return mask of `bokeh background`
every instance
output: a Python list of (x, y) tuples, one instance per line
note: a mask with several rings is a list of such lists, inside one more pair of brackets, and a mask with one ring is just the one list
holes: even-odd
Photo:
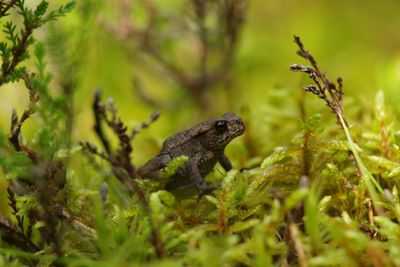
[[(333, 80), (340, 75), (344, 80), (345, 106), (351, 115), (351, 124), (356, 123), (357, 118), (351, 111), (354, 106), (367, 113), (375, 111), (369, 109), (377, 91), (383, 89), (388, 104), (392, 106), (395, 113), (399, 113), (400, 51), (399, 17), (400, 2), (395, 0), (335, 1), (322, 0), (318, 1), (263, 0), (237, 1), (245, 5), (244, 18), (230, 71), (230, 79), (207, 90), (205, 94), (206, 103), (201, 108), (189, 94), (156, 64), (142, 59), (142, 52), (135, 41), (128, 38), (120, 38), (111, 29), (124, 33), (120, 25), (147, 25), (146, 4), (151, 3), (157, 10), (161, 22), (154, 26), (159, 34), (168, 36), (168, 42), (160, 44), (170, 61), (188, 69), (195, 68), (195, 60), (199, 53), (198, 43), (190, 32), (191, 24), (190, 1), (178, 0), (130, 1), (117, 0), (80, 0), (75, 11), (36, 34), (36, 38), (48, 45), (53, 53), (48, 54), (49, 70), (54, 78), (54, 91), (56, 95), (60, 80), (74, 80), (75, 127), (74, 140), (96, 139), (92, 131), (93, 119), (91, 108), (93, 95), (96, 88), (101, 88), (104, 98), (112, 98), (122, 118), (132, 127), (147, 119), (153, 111), (158, 110), (162, 113), (158, 121), (135, 140), (134, 164), (141, 164), (158, 151), (163, 140), (175, 132), (201, 121), (228, 111), (233, 111), (243, 116), (249, 126), (248, 137), (253, 147), (251, 154), (245, 158), (264, 157), (276, 146), (287, 144), (299, 128), (299, 108), (296, 103), (302, 95), (301, 87), (306, 79), (301, 75), (289, 71), (290, 63), (305, 63), (296, 56), (293, 35), (299, 35), (306, 46), (318, 60), (320, 65)], [(8, 130), (12, 109), (22, 112), (28, 101), (27, 93), (22, 84), (5, 85), (0, 91), (0, 127)], [(328, 114), (325, 106), (312, 96), (307, 96), (306, 107), (309, 114), (316, 112)], [(24, 135), (26, 139), (32, 138), (36, 124), (33, 120), (24, 126)], [(211, 27), (219, 23), (219, 17), (215, 14), (209, 17)], [(121, 22), (121, 12), (130, 16), (131, 20)], [(334, 125), (334, 119), (327, 115), (323, 119)], [(51, 3), (54, 7), (66, 1), (58, 0)], [(35, 5), (39, 1), (28, 1)]]

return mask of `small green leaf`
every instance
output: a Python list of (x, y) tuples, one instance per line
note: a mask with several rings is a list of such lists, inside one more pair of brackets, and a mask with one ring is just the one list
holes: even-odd
[(258, 205), (245, 211), (241, 211), (239, 214), (240, 219), (243, 220), (257, 213), (262, 210), (262, 205)]
[(44, 15), (47, 10), (48, 6), (49, 5), (47, 1), (43, 0), (41, 2), (36, 8), (34, 12), (34, 14), (36, 17), (40, 17)]
[(321, 123), (321, 119), (322, 117), (320, 113), (316, 113), (307, 118), (307, 119), (303, 125), (303, 128), (307, 129), (308, 131), (312, 133), (317, 134), (321, 133), (324, 130), (321, 126), (320, 128)]
[[(326, 142), (322, 144), (322, 148), (323, 147), (329, 150), (338, 151), (351, 151), (349, 143), (347, 141), (331, 140), (333, 141)], [(362, 149), (356, 144), (355, 144), (358, 152), (362, 152)]]
[(45, 57), (46, 53), (45, 48), (43, 44), (44, 43), (38, 42), (37, 41), (34, 47), (34, 53), (36, 57), (39, 62), (43, 62), (43, 60)]
[(385, 107), (385, 105), (384, 94), (382, 90), (379, 90), (376, 95), (375, 104), (376, 110), (376, 114), (379, 120), (384, 120), (386, 116)]
[(399, 201), (400, 203), (399, 192), (396, 186), (393, 186), (392, 192), (393, 198), (396, 203), (399, 203)]
[(392, 161), (380, 156), (376, 156), (372, 155), (373, 156), (368, 156), (367, 158), (374, 166), (378, 166), (388, 170), (392, 170), (397, 167), (398, 167), (398, 163)]
[(399, 224), (395, 223), (388, 218), (381, 216), (378, 216), (374, 217), (374, 219), (378, 224), (380, 226), (379, 228), (379, 232), (383, 234), (385, 236), (390, 239), (392, 238), (396, 238), (400, 236), (400, 228)]
[(393, 168), (389, 173), (387, 176), (388, 178), (392, 178), (398, 176), (400, 176), (400, 166), (396, 166), (398, 167)]
[(347, 253), (345, 249), (340, 248), (338, 249), (330, 249), (326, 252), (322, 253), (319, 255), (310, 259), (309, 262), (310, 266), (344, 266), (349, 265), (349, 262)]
[(70, 149), (64, 148), (59, 150), (55, 153), (55, 157), (61, 159), (67, 158), (82, 150), (82, 146), (80, 145), (76, 145), (69, 148)]
[(159, 191), (159, 197), (162, 203), (169, 207), (173, 206), (174, 205), (176, 201), (174, 195), (169, 192), (162, 190), (163, 191)]
[(238, 221), (229, 227), (228, 232), (231, 233), (235, 233), (243, 231), (253, 227), (259, 223), (260, 223), (260, 220), (258, 219), (248, 219), (250, 220), (242, 221)]
[(261, 169), (264, 170), (276, 163), (299, 152), (299, 148), (297, 147), (279, 147), (275, 149), (275, 150), (271, 155), (264, 159), (262, 163), (261, 164)]
[(189, 159), (189, 157), (183, 155), (175, 158), (174, 158), (170, 161), (168, 163), (166, 167), (160, 170), (159, 175), (160, 179), (165, 179), (170, 177), (175, 174), (175, 173), (179, 167), (186, 163)]
[(68, 3), (59, 7), (58, 10), (54, 10), (49, 13), (45, 19), (43, 19), (43, 22), (45, 22), (57, 19), (59, 17), (61, 17), (72, 11), (75, 7), (76, 6), (76, 2), (74, 1), (72, 1)]
[(7, 177), (10, 179), (21, 178), (26, 176), (29, 172), (30, 168), (32, 164), (31, 160), (25, 153), (21, 152), (15, 152), (10, 156), (4, 159), (4, 167), (7, 173)]
[(219, 207), (219, 203), (218, 199), (213, 196), (209, 195), (204, 196), (205, 199), (216, 206), (217, 207)]
[(394, 141), (397, 146), (400, 147), (400, 131), (396, 131), (394, 134)]
[(28, 213), (28, 212), (34, 208), (38, 207), (38, 205), (39, 205), (37, 200), (33, 195), (29, 195), (28, 194), (21, 196), (17, 196), (16, 198), (18, 209), (17, 215), (22, 216), (23, 216)]
[(325, 196), (319, 201), (318, 206), (318, 211), (321, 212), (325, 212), (329, 204), (332, 199), (332, 196), (328, 195), (326, 196)]
[(222, 182), (222, 186), (225, 187), (229, 186), (230, 185), (234, 182), (236, 175), (238, 174), (238, 170), (232, 170), (228, 172), (224, 178)]

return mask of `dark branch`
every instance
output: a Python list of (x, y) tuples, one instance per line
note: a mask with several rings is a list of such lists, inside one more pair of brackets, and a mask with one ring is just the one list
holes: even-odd
[(0, 217), (0, 236), (2, 240), (11, 245), (13, 245), (25, 251), (30, 252), (36, 252), (40, 250), (33, 242), (29, 240), (21, 233), (16, 230), (7, 219), (1, 216)]
[(2, 3), (0, 7), (0, 18), (4, 17), (5, 16), (10, 15), (6, 12), (16, 4), (17, 0), (11, 0), (8, 4), (6, 3)]
[(92, 107), (93, 113), (94, 114), (95, 122), (94, 129), (104, 148), (109, 155), (111, 152), (109, 142), (107, 138), (104, 133), (101, 121), (104, 113), (104, 108), (101, 102), (101, 90), (97, 89), (94, 95), (94, 99)]
[(337, 86), (328, 79), (324, 72), (319, 69), (317, 62), (313, 56), (307, 51), (305, 49), (303, 44), (298, 36), (294, 36), (294, 41), (297, 45), (299, 49), (297, 52), (298, 55), (303, 58), (311, 64), (311, 66), (305, 66), (298, 64), (293, 64), (289, 66), (292, 71), (306, 73), (314, 83), (316, 85), (308, 85), (304, 86), (304, 90), (312, 93), (324, 100), (326, 104), (336, 116), (337, 120), (340, 124), (339, 116), (343, 111), (343, 105), (342, 101), (343, 95), (343, 80), (339, 77), (337, 80), (338, 85)]
[(19, 137), (21, 132), (21, 128), (24, 122), (29, 118), (32, 113), (31, 111), (27, 109), (23, 113), (19, 121), (18, 117), (15, 111), (13, 111), (11, 122), (11, 133), (9, 137), (9, 140), (16, 152), (17, 151), (22, 151), (21, 146), (19, 141)]
[[(343, 114), (343, 80), (341, 77), (337, 78), (337, 85), (331, 82), (325, 74), (325, 73), (320, 70), (314, 57), (307, 51), (305, 49), (303, 44), (298, 36), (294, 36), (294, 41), (297, 45), (299, 49), (297, 52), (298, 55), (308, 61), (312, 66), (305, 66), (298, 64), (294, 64), (290, 65), (290, 70), (297, 72), (302, 72), (307, 74), (314, 83), (316, 85), (307, 85), (302, 88), (306, 91), (310, 92), (322, 99), (323, 99), (325, 103), (335, 115), (338, 123), (343, 130), (348, 124)], [(356, 172), (359, 177), (361, 175), (360, 168), (357, 163), (353, 154), (353, 152), (349, 151), (349, 156), (351, 160), (356, 168)], [(343, 120), (344, 125), (342, 124), (341, 119)]]
[(25, 236), (24, 231), (24, 216), (22, 216), (18, 214), (19, 208), (17, 207), (17, 203), (14, 192), (9, 186), (7, 189), (9, 203), (9, 207), (11, 208), (13, 214), (17, 221), (17, 224), (19, 228), (21, 233)]
[(33, 32), (33, 28), (29, 27), (29, 25), (25, 25), (26, 28), (23, 31), (20, 38), (18, 38), (18, 42), (16, 46), (12, 47), (11, 52), (12, 50), (12, 61), (8, 64), (3, 64), (2, 67), (2, 74), (0, 80), (0, 85), (4, 84), (7, 80), (7, 76), (11, 74), (15, 69), (19, 63), (23, 60), (23, 55), (25, 54), (29, 44), (31, 36)]

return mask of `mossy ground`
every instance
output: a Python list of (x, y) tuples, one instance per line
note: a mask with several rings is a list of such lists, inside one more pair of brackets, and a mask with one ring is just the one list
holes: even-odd
[[(144, 1), (132, 7), (130, 1), (107, 2), (87, 0), (60, 6), (43, 0), (32, 3), (18, 1), (0, 1), (0, 16), (2, 24), (0, 90), (21, 91), (24, 101), (11, 94), (3, 96), (7, 102), (1, 115), (0, 148), (0, 266), (400, 266), (400, 137), (398, 101), (393, 85), (397, 75), (378, 74), (385, 90), (362, 92), (372, 77), (356, 76), (360, 62), (349, 64), (338, 54), (320, 53), (314, 58), (296, 41), (298, 46), (276, 32), (268, 45), (259, 34), (262, 19), (250, 16), (265, 12), (254, 8), (260, 6), (274, 19), (278, 4), (256, 2), (248, 8), (247, 1)], [(228, 145), (226, 152), (236, 168), (227, 173), (218, 165), (206, 179), (209, 184), (221, 186), (211, 194), (198, 199), (197, 191), (169, 192), (163, 189), (167, 179), (186, 158), (176, 158), (162, 173), (163, 179), (158, 181), (137, 179), (135, 171), (144, 161), (157, 154), (165, 137), (225, 111), (235, 111), (246, 123), (246, 132)], [(278, 41), (309, 61), (304, 65), (291, 65), (291, 69), (308, 74), (300, 83), (300, 74), (290, 72), (287, 57), (273, 52)], [(301, 11), (308, 11), (310, 6), (326, 15), (319, 18), (329, 25), (330, 17), (337, 23), (337, 10), (327, 4), (297, 4)], [(101, 99), (100, 90), (95, 93), (94, 84), (104, 86), (104, 95), (115, 96), (115, 101)], [(326, 42), (321, 37), (318, 51), (338, 45), (338, 41)], [(375, 15), (386, 8), (379, 5), (371, 18), (372, 32), (379, 24)], [(346, 49), (357, 41), (349, 26)], [(283, 18), (295, 17), (297, 11), (288, 5)], [(328, 80), (332, 71), (345, 78)], [(271, 71), (267, 78), (260, 65)], [(130, 19), (129, 7), (138, 16)], [(363, 18), (362, 12), (354, 12), (354, 17)], [(323, 25), (312, 23), (317, 32)], [(384, 72), (389, 63), (375, 72)], [(298, 22), (297, 29), (301, 31), (303, 24)], [(352, 77), (347, 85), (347, 72)], [(393, 29), (387, 26), (388, 37)], [(369, 75), (376, 70), (369, 67)], [(383, 20), (396, 20), (387, 16)]]

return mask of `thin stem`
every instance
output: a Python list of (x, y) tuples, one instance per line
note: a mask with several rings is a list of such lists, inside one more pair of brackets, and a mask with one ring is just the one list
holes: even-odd
[(295, 249), (297, 254), (298, 260), (298, 262), (301, 267), (308, 267), (307, 259), (306, 258), (304, 248), (302, 243), (299, 237), (299, 233), (298, 228), (295, 223), (290, 223), (289, 226), (290, 235), (292, 240), (293, 240)]
[(337, 113), (338, 117), (342, 127), (344, 131), (352, 153), (361, 173), (361, 177), (366, 185), (369, 193), (373, 201), (374, 207), (377, 208), (377, 211), (380, 211), (380, 205), (378, 205), (378, 196), (376, 191), (377, 189), (380, 194), (384, 194), (383, 190), (379, 184), (365, 166), (359, 154), (358, 153), (357, 147), (352, 138), (350, 132), (344, 119), (341, 113)]
[(2, 9), (0, 11), (0, 18), (6, 16), (7, 14), (8, 16), (7, 11), (16, 4), (17, 0), (12, 0), (7, 4), (1, 4), (5, 6), (3, 7), (2, 5)]

